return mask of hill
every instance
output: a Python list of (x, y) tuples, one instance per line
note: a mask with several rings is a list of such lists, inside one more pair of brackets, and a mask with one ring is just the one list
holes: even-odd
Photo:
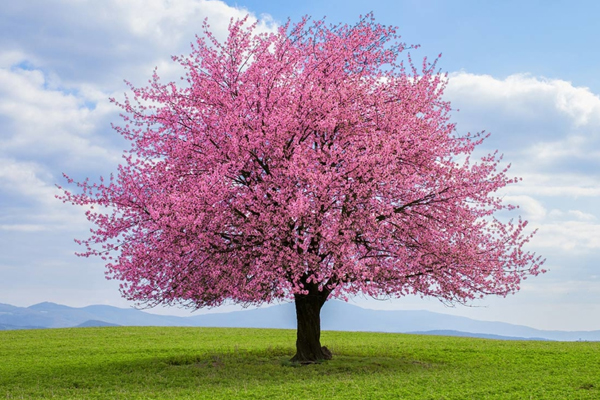
[(88, 320), (76, 326), (77, 328), (98, 327), (114, 327), (119, 326), (119, 325), (97, 320)]
[[(249, 310), (182, 317), (157, 315), (134, 309), (123, 309), (110, 306), (94, 305), (81, 308), (75, 308), (48, 302), (44, 302), (26, 308), (0, 304), (0, 326), (5, 329), (52, 328), (76, 327), (93, 320), (97, 324), (128, 326), (235, 327), (295, 329), (296, 325), (294, 305), (289, 303)], [(401, 310), (371, 310), (335, 300), (327, 302), (323, 308), (321, 317), (323, 330), (389, 332), (405, 333), (409, 332), (504, 339), (535, 339), (569, 341), (600, 341), (600, 331), (545, 331), (523, 326), (491, 321), (483, 321), (425, 311)]]

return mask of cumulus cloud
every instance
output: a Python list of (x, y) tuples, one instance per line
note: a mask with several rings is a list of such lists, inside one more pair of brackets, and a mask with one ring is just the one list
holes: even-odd
[(593, 223), (588, 220), (571, 220), (562, 222), (545, 223), (540, 226), (538, 233), (532, 242), (536, 247), (545, 248), (561, 249), (565, 251), (586, 251), (600, 249), (600, 224)]
[(597, 218), (595, 215), (587, 213), (577, 210), (568, 210), (567, 214), (574, 217), (579, 220), (586, 221), (590, 221), (597, 220)]
[(33, 55), (29, 54), (25, 54), (25, 53), (19, 50), (5, 50), (0, 53), (0, 68), (9, 68), (15, 65), (17, 65), (28, 60), (32, 62), (38, 62), (37, 58)]
[(584, 87), (575, 87), (569, 82), (556, 79), (551, 80), (522, 74), (512, 75), (502, 80), (488, 75), (476, 75), (465, 72), (451, 74), (446, 95), (461, 112), (455, 113), (459, 131), (479, 131), (484, 130), (492, 132), (492, 137), (485, 146), (497, 148), (526, 169), (536, 168), (555, 173), (584, 172), (597, 172), (600, 165), (600, 97)]
[[(512, 164), (511, 173), (523, 178), (523, 182), (504, 188), (501, 192), (506, 202), (520, 206), (519, 212), (538, 232), (532, 241), (531, 247), (547, 253), (557, 250), (574, 254), (595, 251), (600, 247), (600, 225), (597, 220), (600, 215), (600, 118), (600, 97), (584, 87), (576, 87), (567, 81), (517, 74), (501, 79), (487, 75), (476, 75), (465, 72), (459, 72), (450, 75), (446, 96), (460, 112), (455, 113), (458, 131), (491, 131), (492, 135), (488, 143), (484, 143), (482, 151), (488, 152), (492, 148), (498, 148), (505, 156), (505, 160)], [(591, 199), (586, 202), (579, 202), (581, 209), (573, 209), (573, 202), (582, 198)]]
[(53, 183), (52, 175), (42, 165), (32, 162), (24, 162), (11, 159), (0, 158), (0, 196), (2, 203), (0, 215), (0, 231), (26, 232), (77, 230), (82, 231), (90, 227), (83, 213), (73, 213), (70, 207), (58, 201), (55, 197), (60, 191)]
[[(576, 87), (567, 81), (517, 74), (501, 79), (486, 75), (477, 75), (464, 72), (450, 74), (448, 86), (445, 95), (459, 111), (453, 115), (459, 133), (487, 131), (493, 134), (483, 146), (485, 151), (496, 149), (505, 154), (508, 161), (513, 163), (513, 171), (533, 176), (538, 183), (542, 180), (553, 180), (561, 182), (577, 183), (579, 176), (587, 189), (592, 189), (591, 194), (599, 187), (597, 178), (600, 174), (600, 97), (585, 87)], [(596, 180), (590, 186), (590, 179)]]
[[(58, 89), (48, 88), (48, 79), (42, 71), (15, 67), (11, 68), (0, 68), (0, 128), (4, 132), (0, 140), (1, 152), (21, 159), (36, 160), (45, 159), (49, 162), (53, 157), (65, 163), (70, 160), (72, 166), (76, 165), (81, 166), (96, 161), (96, 166), (109, 161), (117, 161), (119, 154), (109, 147), (110, 142), (101, 136), (94, 137), (97, 133), (102, 132), (109, 126), (106, 117), (117, 114), (106, 98), (100, 99), (98, 93), (66, 93)], [(93, 107), (88, 102), (94, 102)]]
[(553, 119), (568, 117), (569, 124), (577, 126), (592, 124), (600, 124), (600, 97), (585, 87), (576, 87), (564, 80), (535, 77), (525, 74), (514, 74), (504, 79), (500, 79), (487, 75), (477, 75), (466, 72), (458, 72), (450, 75), (449, 84), (446, 94), (451, 98), (455, 99), (462, 105), (469, 105), (469, 110), (495, 108), (493, 115), (501, 116), (507, 113), (520, 119), (537, 119), (549, 109), (559, 111), (558, 115), (546, 115)]
[(566, 212), (556, 209), (552, 209), (549, 214), (550, 217), (558, 219), (567, 218), (571, 217), (581, 221), (591, 221), (598, 220), (596, 216), (592, 214), (583, 212), (579, 210), (569, 210)]
[[(600, 197), (600, 176), (595, 175), (595, 171), (591, 171), (587, 174), (581, 173), (556, 173), (540, 171), (535, 171), (535, 164), (531, 165), (527, 164), (530, 167), (529, 172), (516, 173), (524, 179), (521, 183), (509, 186), (503, 189), (503, 193), (511, 195), (518, 195), (523, 194), (531, 196), (560, 197), (567, 199), (586, 197)], [(526, 160), (517, 160), (513, 165), (513, 172), (520, 170), (527, 170), (528, 168), (519, 165), (520, 162), (526, 162)]]
[(0, 179), (3, 188), (10, 188), (11, 193), (45, 201), (54, 195), (54, 191), (49, 187), (44, 182), (48, 176), (47, 172), (37, 164), (29, 162), (19, 162), (15, 160), (7, 159), (0, 159)]
[[(58, 76), (64, 86), (76, 87), (80, 84), (93, 82), (111, 91), (123, 88), (122, 80), (127, 79), (136, 84), (144, 84), (155, 66), (175, 55), (187, 53), (196, 34), (201, 34), (202, 21), (207, 17), (215, 34), (220, 39), (225, 38), (229, 21), (249, 15), (250, 23), (258, 18), (246, 9), (228, 6), (225, 2), (214, 0), (134, 0), (128, 1), (112, 0), (99, 2), (91, 0), (32, 0), (25, 2), (5, 2), (0, 18), (0, 48), (15, 53), (36, 54), (37, 62), (30, 60), (45, 70), (52, 71)], [(268, 15), (263, 15), (258, 27), (260, 31), (274, 30), (275, 25)]]
[[(79, 180), (87, 176), (109, 175), (121, 160), (122, 150), (129, 146), (110, 127), (110, 122), (118, 122), (118, 109), (108, 101), (109, 97), (118, 97), (125, 89), (123, 78), (142, 86), (157, 66), (161, 75), (173, 80), (181, 74), (169, 57), (189, 52), (189, 45), (200, 32), (202, 21), (207, 16), (217, 37), (223, 40), (230, 18), (241, 18), (248, 13), (219, 1), (191, 0), (168, 1), (156, 0), (138, 1), (32, 0), (25, 2), (2, 2), (0, 17), (0, 266), (4, 279), (0, 281), (1, 301), (24, 305), (47, 300), (72, 304), (107, 303), (126, 306), (128, 302), (118, 299), (117, 283), (104, 281), (101, 261), (75, 259), (73, 252), (82, 250), (72, 240), (88, 236), (90, 225), (81, 210), (59, 201), (54, 197), (61, 192), (54, 184), (63, 183), (61, 175), (63, 171)], [(267, 16), (259, 25), (258, 30), (271, 30), (274, 25)]]
[[(6, 2), (0, 14), (0, 139), (0, 190), (3, 206), (0, 212), (0, 230), (30, 232), (48, 229), (51, 223), (56, 228), (82, 222), (73, 220), (54, 197), (58, 192), (53, 184), (62, 182), (62, 171), (78, 179), (110, 174), (121, 160), (122, 150), (129, 146), (110, 127), (110, 122), (118, 122), (118, 109), (107, 100), (125, 89), (123, 78), (143, 85), (157, 65), (169, 80), (181, 75), (171, 59), (171, 55), (189, 52), (189, 45), (200, 32), (203, 19), (208, 18), (214, 33), (220, 40), (225, 38), (229, 21), (249, 15), (250, 23), (258, 19), (246, 10), (229, 6), (223, 2), (212, 0), (168, 0), (122, 1), (59, 0), (50, 2), (33, 0), (26, 2)], [(269, 16), (263, 16), (258, 31), (267, 31), (276, 28)]]
[(546, 216), (547, 212), (545, 207), (537, 200), (529, 196), (525, 195), (514, 195), (512, 196), (504, 196), (503, 198), (505, 202), (512, 204), (518, 205), (523, 215), (526, 219), (533, 220), (538, 220), (542, 219)]

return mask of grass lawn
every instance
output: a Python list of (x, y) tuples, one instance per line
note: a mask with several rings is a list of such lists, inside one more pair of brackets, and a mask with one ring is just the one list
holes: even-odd
[(553, 342), (509, 341), (359, 332), (322, 332), (322, 343), (334, 352), (334, 360), (317, 365), (295, 366), (286, 361), (294, 354), (295, 330), (148, 327), (118, 327), (6, 331), (0, 332), (0, 399), (44, 398), (73, 399), (429, 399), (600, 399), (600, 342)]

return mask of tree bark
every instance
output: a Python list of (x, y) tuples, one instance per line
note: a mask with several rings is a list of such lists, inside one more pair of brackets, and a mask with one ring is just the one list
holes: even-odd
[(295, 295), (295, 304), (297, 320), (297, 330), (296, 355), (290, 360), (293, 362), (298, 362), (302, 364), (309, 364), (318, 362), (324, 360), (330, 360), (332, 356), (331, 352), (325, 347), (320, 345), (320, 312), (329, 294), (328, 290), (319, 291), (315, 288), (306, 295)]

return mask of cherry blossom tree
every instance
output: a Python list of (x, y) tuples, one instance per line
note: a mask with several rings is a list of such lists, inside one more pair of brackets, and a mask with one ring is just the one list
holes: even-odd
[(218, 42), (207, 23), (188, 56), (173, 57), (186, 71), (181, 83), (162, 83), (155, 71), (149, 87), (130, 87), (132, 94), (116, 104), (123, 110), (123, 123), (113, 128), (133, 145), (109, 182), (76, 182), (77, 190), (65, 190), (61, 200), (85, 207), (87, 217), (95, 226), (89, 239), (77, 241), (86, 247), (81, 256), (99, 256), (107, 262), (107, 277), (120, 280), (124, 297), (148, 305), (180, 305), (196, 308), (219, 306), (225, 301), (251, 306), (286, 299), (294, 300), (298, 323), (295, 361), (304, 363), (331, 358), (331, 354), (320, 342), (320, 311), (326, 300), (361, 294), (380, 298), (410, 295), (432, 296), (451, 303), (468, 301), (488, 294), (505, 295), (518, 291), (521, 280), (541, 272), (542, 259), (522, 248), (533, 234), (525, 232), (526, 220), (503, 222), (496, 218), (498, 211), (514, 209), (495, 193), (515, 181), (500, 164), (501, 158), (495, 153), (472, 162), (470, 156), (486, 135), (457, 133), (449, 118), (450, 104), (442, 99), (447, 76), (435, 71), (437, 61), (416, 68), (394, 28), (379, 25), (368, 15), (352, 26), (333, 26), (306, 18), (295, 24), (288, 23), (273, 33), (260, 33), (246, 20), (230, 22), (228, 39)]

